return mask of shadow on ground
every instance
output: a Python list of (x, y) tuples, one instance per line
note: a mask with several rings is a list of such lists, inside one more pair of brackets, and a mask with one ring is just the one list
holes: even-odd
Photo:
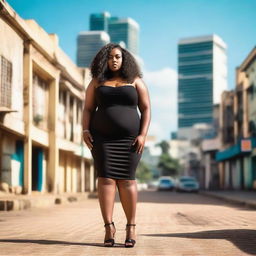
[(225, 239), (229, 241), (242, 251), (249, 254), (254, 255), (256, 255), (256, 230), (246, 229), (227, 229), (223, 230), (214, 230), (197, 232), (189, 233), (178, 233), (156, 234), (142, 234), (142, 236), (164, 237), (178, 237), (182, 238), (199, 239)]
[[(0, 239), (0, 242), (5, 243), (21, 243), (23, 244), (28, 243), (46, 245), (63, 245), (67, 246), (71, 245), (88, 246), (104, 247), (104, 244), (102, 243), (82, 243), (72, 242), (53, 240), (40, 240), (22, 239)], [(111, 248), (117, 248), (124, 247), (124, 244), (119, 243), (115, 243), (114, 247)]]

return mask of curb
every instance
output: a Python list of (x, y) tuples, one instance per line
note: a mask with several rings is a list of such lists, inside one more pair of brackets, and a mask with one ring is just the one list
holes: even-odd
[(256, 209), (256, 202), (249, 200), (244, 200), (236, 198), (232, 198), (228, 196), (215, 194), (210, 192), (200, 191), (199, 193), (203, 195), (212, 197), (223, 200), (224, 201), (232, 203), (237, 204), (244, 206), (250, 207)]
[(42, 195), (33, 197), (33, 196), (26, 198), (26, 195), (22, 198), (18, 198), (18, 196), (14, 198), (1, 198), (0, 201), (0, 211), (24, 210), (26, 209), (33, 208), (44, 208), (51, 207), (55, 205), (64, 204), (80, 201), (86, 200), (88, 199), (90, 194), (87, 192), (82, 193), (84, 194), (63, 195)]

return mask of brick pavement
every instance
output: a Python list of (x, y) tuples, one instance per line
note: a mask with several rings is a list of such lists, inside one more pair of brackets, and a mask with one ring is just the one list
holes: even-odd
[(205, 190), (204, 192), (203, 190), (199, 193), (214, 197), (219, 198), (226, 201), (236, 203), (242, 205), (248, 206), (256, 209), (256, 191), (254, 190), (249, 191), (245, 190), (221, 190), (209, 191)]
[(219, 255), (231, 256), (248, 255), (256, 255), (256, 211), (252, 209), (235, 205), (213, 198), (197, 194), (166, 192), (140, 192), (137, 213), (137, 243), (135, 248), (124, 248), (123, 244), (125, 237), (125, 223), (124, 214), (120, 203), (117, 198), (114, 211), (114, 220), (117, 228), (116, 239), (117, 245), (113, 248), (103, 248), (104, 229), (97, 198), (65, 205), (56, 205), (47, 209), (32, 208), (24, 211), (0, 212), (0, 255), (119, 255), (210, 255), (214, 256)]

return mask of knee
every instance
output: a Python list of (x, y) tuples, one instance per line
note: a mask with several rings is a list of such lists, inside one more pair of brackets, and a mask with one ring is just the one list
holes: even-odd
[(112, 186), (110, 185), (115, 186), (116, 184), (116, 183), (114, 179), (108, 178), (99, 177), (98, 180), (98, 185), (103, 185), (103, 186), (107, 185)]
[(132, 188), (136, 187), (136, 181), (134, 180), (118, 180), (118, 186), (122, 188)]

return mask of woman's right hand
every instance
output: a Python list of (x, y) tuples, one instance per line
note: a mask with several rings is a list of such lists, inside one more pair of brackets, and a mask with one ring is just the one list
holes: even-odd
[(90, 131), (84, 131), (83, 134), (84, 141), (89, 149), (92, 150), (93, 144), (92, 146), (93, 139), (91, 134)]

